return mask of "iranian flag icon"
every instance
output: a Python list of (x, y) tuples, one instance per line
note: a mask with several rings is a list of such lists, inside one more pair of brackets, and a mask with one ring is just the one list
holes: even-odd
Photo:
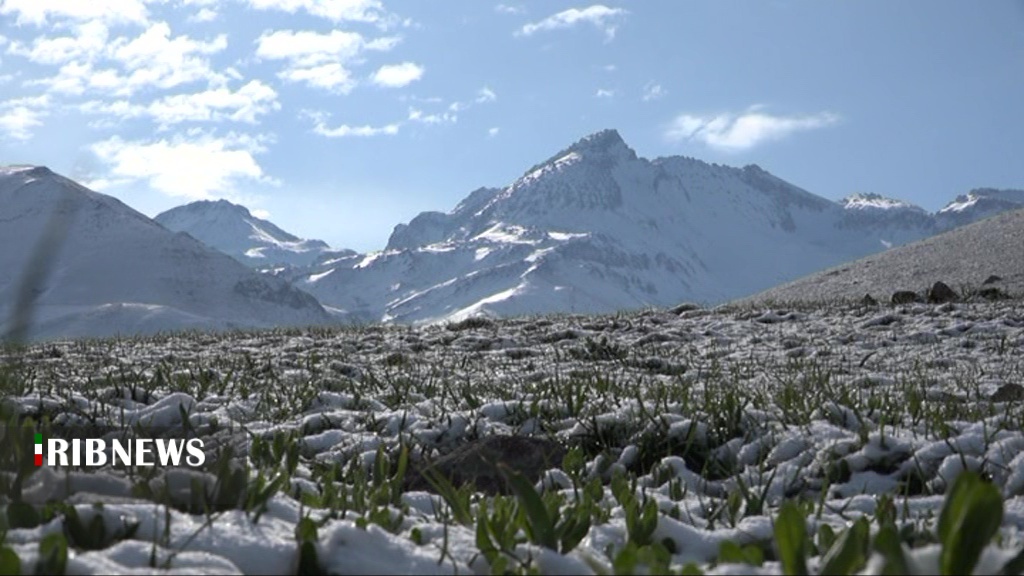
[(43, 465), (43, 441), (41, 432), (34, 435), (35, 447), (35, 466), (39, 467)]

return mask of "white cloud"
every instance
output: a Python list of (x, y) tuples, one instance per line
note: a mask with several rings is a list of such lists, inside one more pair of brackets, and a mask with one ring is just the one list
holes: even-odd
[(108, 42), (109, 33), (106, 24), (99, 20), (77, 24), (73, 28), (76, 34), (72, 36), (50, 37), (37, 37), (32, 41), (31, 48), (15, 41), (8, 49), (8, 53), (24, 57), (35, 63), (50, 65), (56, 65), (74, 61), (92, 61), (103, 53)]
[(311, 31), (278, 30), (271, 33), (265, 33), (258, 38), (256, 55), (261, 58), (287, 60), (299, 65), (309, 66), (337, 60), (348, 60), (356, 56), (364, 44), (363, 38), (359, 33), (334, 30), (326, 35)]
[(353, 89), (356, 83), (347, 67), (348, 63), (356, 59), (359, 54), (366, 50), (389, 50), (398, 43), (398, 39), (391, 37), (378, 38), (368, 42), (358, 33), (334, 30), (326, 34), (309, 31), (280, 30), (270, 33), (265, 33), (257, 39), (256, 57), (272, 60), (282, 60), (286, 62), (285, 68), (277, 76), (288, 82), (305, 83), (310, 86), (345, 94)]
[(264, 209), (250, 209), (250, 213), (255, 217), (261, 219), (266, 220), (270, 218), (272, 214), (268, 210)]
[(213, 83), (223, 83), (227, 78), (212, 69), (208, 58), (203, 57), (221, 52), (227, 47), (227, 37), (223, 34), (208, 42), (193, 40), (187, 36), (172, 37), (169, 25), (165, 22), (157, 22), (139, 36), (129, 41), (122, 38), (114, 41), (109, 50), (112, 59), (121, 63), (130, 73), (126, 79), (126, 86), (117, 92), (130, 93), (137, 89), (150, 85), (165, 89), (192, 82), (204, 80)]
[(168, 195), (192, 200), (211, 198), (232, 192), (239, 180), (273, 183), (265, 174), (253, 155), (265, 151), (261, 139), (232, 133), (224, 137), (216, 137), (200, 131), (191, 131), (187, 134), (154, 141), (126, 141), (117, 136), (91, 145), (91, 149), (101, 161), (109, 166), (109, 175), (98, 181), (125, 183), (145, 180), (151, 187)]
[(227, 46), (227, 37), (222, 34), (208, 41), (195, 40), (187, 36), (172, 36), (170, 26), (165, 22), (156, 22), (137, 36), (122, 36), (110, 41), (108, 27), (100, 20), (72, 26), (75, 35), (55, 37), (38, 37), (28, 46), (16, 42), (9, 49), (10, 53), (25, 57), (38, 64), (60, 66), (52, 76), (30, 80), (25, 84), (46, 86), (53, 92), (76, 95), (92, 90), (127, 96), (147, 87), (166, 89), (189, 83), (204, 81), (208, 84), (223, 85), (228, 78), (213, 69), (209, 57), (223, 51)]
[[(214, 122), (229, 121), (256, 124), (261, 116), (281, 108), (276, 91), (259, 80), (252, 80), (236, 91), (221, 87), (200, 92), (166, 96), (146, 105), (133, 104), (126, 100), (107, 102), (94, 100), (82, 104), (79, 108), (83, 113), (109, 116), (117, 120), (144, 117), (149, 117), (163, 129), (184, 122)], [(117, 122), (100, 122), (93, 125), (100, 127), (110, 127)]]
[(506, 14), (510, 14), (515, 15), (525, 13), (525, 8), (518, 5), (513, 5), (499, 4), (495, 6), (495, 11), (499, 13)]
[(458, 120), (457, 112), (459, 108), (455, 102), (446, 112), (431, 114), (426, 114), (421, 110), (414, 108), (409, 108), (408, 121), (417, 122), (425, 124), (431, 124), (454, 123)]
[(209, 8), (202, 8), (195, 14), (188, 19), (191, 21), (201, 23), (211, 22), (217, 19), (219, 15), (217, 11)]
[(222, 87), (197, 93), (168, 96), (153, 103), (147, 109), (157, 122), (163, 125), (187, 121), (217, 121), (225, 119), (253, 124), (258, 123), (258, 118), (274, 110), (280, 109), (280, 104), (277, 100), (277, 93), (269, 86), (258, 80), (252, 80), (235, 91)]
[(353, 137), (368, 137), (382, 135), (394, 135), (398, 133), (400, 124), (394, 123), (379, 127), (375, 127), (367, 125), (359, 126), (352, 126), (343, 124), (335, 128), (330, 128), (318, 123), (314, 128), (314, 132), (323, 136), (331, 138)]
[(651, 82), (644, 86), (642, 100), (645, 101), (651, 101), (659, 99), (667, 95), (668, 91), (659, 84)]
[(277, 75), (282, 79), (290, 82), (305, 83), (311, 87), (323, 89), (344, 94), (349, 93), (358, 83), (351, 77), (351, 73), (339, 63), (330, 63), (311, 67), (291, 67), (284, 70)]
[(722, 114), (711, 116), (697, 116), (685, 114), (676, 117), (667, 128), (664, 135), (669, 141), (697, 140), (711, 147), (729, 151), (736, 151), (748, 149), (768, 141), (782, 139), (795, 132), (823, 128), (839, 122), (839, 116), (828, 112), (804, 116), (774, 116), (761, 112), (762, 106), (753, 106), (740, 115)]
[(488, 130), (488, 136), (493, 138), (497, 136), (500, 132), (500, 128), (498, 127), (493, 127), (489, 129)]
[(476, 100), (475, 98), (476, 103), (483, 103), (495, 101), (497, 98), (497, 94), (493, 90), (486, 86), (485, 86), (478, 91)]
[(42, 125), (41, 119), (49, 115), (48, 108), (50, 104), (48, 96), (44, 96), (21, 98), (0, 102), (0, 134), (16, 140), (29, 140), (32, 136), (32, 129)]
[(0, 5), (0, 15), (17, 15), (16, 25), (30, 24), (42, 26), (57, 20), (67, 19), (81, 21), (98, 21), (108, 24), (128, 23), (133, 24), (147, 24), (148, 14), (146, 7), (147, 0), (4, 0)]
[(91, 63), (71, 62), (62, 66), (55, 76), (28, 81), (26, 85), (40, 85), (48, 87), (49, 91), (65, 94), (80, 95), (88, 89), (93, 89), (107, 92), (121, 90), (125, 88), (126, 79), (115, 70), (111, 69), (95, 69)]
[(422, 78), (425, 71), (423, 67), (411, 62), (404, 62), (399, 64), (381, 66), (375, 73), (372, 78), (373, 83), (383, 87), (403, 87)]
[(595, 97), (600, 98), (613, 98), (616, 93), (612, 90), (600, 88), (595, 92)]
[(515, 33), (516, 35), (529, 36), (540, 31), (548, 31), (573, 27), (579, 24), (590, 24), (604, 32), (608, 40), (613, 39), (617, 28), (615, 22), (629, 13), (624, 9), (612, 8), (602, 5), (593, 5), (583, 9), (572, 8), (555, 14), (535, 23), (528, 23)]
[(248, 0), (248, 5), (254, 9), (263, 10), (277, 10), (292, 13), (304, 11), (312, 15), (330, 20), (337, 23), (345, 21), (366, 22), (377, 23), (387, 18), (380, 0)]

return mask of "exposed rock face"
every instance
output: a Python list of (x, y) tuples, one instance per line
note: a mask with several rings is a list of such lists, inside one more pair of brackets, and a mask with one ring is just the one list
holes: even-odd
[(473, 440), (439, 459), (410, 471), (405, 482), (408, 490), (433, 490), (427, 478), (431, 473), (438, 473), (452, 483), (456, 488), (464, 484), (473, 484), (477, 490), (489, 494), (510, 493), (509, 487), (498, 465), (503, 465), (521, 474), (531, 482), (536, 482), (544, 471), (560, 465), (566, 453), (565, 449), (556, 442), (542, 438), (518, 436), (494, 435)]
[(1008, 297), (1009, 296), (997, 287), (993, 286), (987, 286), (982, 288), (978, 292), (979, 296), (989, 300), (1000, 300)]
[(1024, 400), (1024, 386), (1012, 383), (1008, 383), (1003, 385), (991, 396), (991, 400), (995, 402), (1000, 402), (1019, 401)]
[(906, 304), (920, 301), (920, 298), (915, 292), (906, 290), (900, 290), (892, 294), (891, 301), (892, 304)]
[(927, 296), (927, 301), (930, 303), (940, 303), (953, 302), (959, 300), (959, 295), (946, 284), (937, 280), (929, 290)]

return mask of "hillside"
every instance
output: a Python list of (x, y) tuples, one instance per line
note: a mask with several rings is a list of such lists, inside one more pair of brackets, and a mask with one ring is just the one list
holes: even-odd
[(991, 276), (998, 276), (1000, 280), (992, 283), (1001, 290), (1013, 295), (1024, 295), (1024, 209), (1004, 213), (910, 244), (825, 270), (757, 294), (739, 302), (780, 301), (812, 301), (859, 298), (869, 293), (878, 300), (888, 299), (893, 292), (900, 290), (922, 291), (939, 280), (956, 289), (977, 290)]
[(188, 328), (209, 329), (330, 323), (332, 319), (313, 297), (276, 278), (256, 273), (236, 261), (185, 234), (174, 234), (114, 198), (90, 190), (43, 167), (0, 168), (0, 268), (7, 272), (0, 277), (0, 334), (11, 330), (15, 308), (33, 312), (30, 336), (40, 338), (150, 333)]

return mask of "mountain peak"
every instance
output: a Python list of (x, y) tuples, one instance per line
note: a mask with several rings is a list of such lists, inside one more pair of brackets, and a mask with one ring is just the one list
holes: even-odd
[(219, 199), (215, 200), (201, 200), (193, 202), (180, 207), (187, 210), (203, 212), (213, 210), (221, 213), (238, 214), (244, 217), (251, 217), (251, 213), (248, 208), (242, 205), (236, 204), (224, 199)]
[(605, 129), (586, 136), (577, 141), (564, 151), (561, 155), (570, 152), (576, 152), (582, 155), (623, 156), (635, 159), (636, 154), (625, 142), (616, 129)]
[(308, 265), (330, 248), (325, 242), (318, 240), (305, 240), (283, 230), (271, 222), (254, 216), (247, 207), (223, 199), (196, 201), (158, 214), (154, 220), (168, 229), (177, 232), (185, 232), (206, 244), (233, 257), (240, 262), (254, 267), (275, 266), (280, 264), (297, 265)]
[(526, 171), (524, 175), (530, 175), (547, 166), (558, 165), (568, 160), (575, 161), (581, 160), (600, 165), (609, 166), (619, 161), (637, 160), (637, 154), (629, 147), (615, 129), (605, 129), (583, 137), (576, 142)]
[(854, 193), (842, 199), (840, 203), (846, 210), (863, 210), (878, 209), (882, 210), (899, 209), (909, 209), (924, 212), (922, 209), (908, 202), (901, 200), (889, 198), (876, 193)]
[(8, 175), (19, 174), (29, 178), (39, 178), (56, 176), (56, 174), (46, 166), (36, 165), (9, 165), (5, 166), (0, 166), (0, 174), (4, 174)]

